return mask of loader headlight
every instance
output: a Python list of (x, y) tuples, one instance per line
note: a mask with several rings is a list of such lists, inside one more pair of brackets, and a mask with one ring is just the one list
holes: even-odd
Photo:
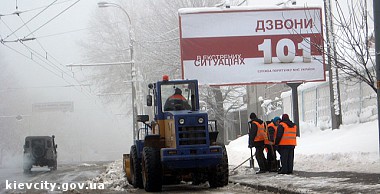
[(179, 124), (183, 125), (185, 123), (185, 119), (181, 118), (180, 120), (179, 118)]
[(203, 117), (199, 117), (201, 118), (198, 118), (198, 122), (199, 124), (203, 124), (204, 120)]

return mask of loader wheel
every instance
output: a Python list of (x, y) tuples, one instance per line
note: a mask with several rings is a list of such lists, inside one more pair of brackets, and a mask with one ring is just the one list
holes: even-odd
[(209, 183), (211, 188), (222, 187), (228, 185), (228, 178), (229, 174), (228, 165), (228, 160), (227, 153), (226, 149), (224, 145), (221, 145), (223, 150), (223, 156), (220, 164), (217, 165), (215, 170), (211, 171), (209, 174)]
[(135, 188), (143, 188), (142, 174), (141, 159), (138, 158), (137, 148), (136, 145), (132, 145), (134, 146), (131, 146), (130, 157), (131, 157), (130, 162), (130, 170), (131, 174), (132, 184), (134, 187)]
[(194, 173), (192, 173), (192, 185), (199, 185), (206, 182), (207, 180), (207, 174), (196, 172)]
[(159, 149), (157, 149), (150, 147), (145, 147), (143, 150), (143, 160), (142, 164), (143, 174), (143, 179), (144, 187), (147, 192), (158, 192), (162, 190), (162, 170), (160, 158), (160, 154)]

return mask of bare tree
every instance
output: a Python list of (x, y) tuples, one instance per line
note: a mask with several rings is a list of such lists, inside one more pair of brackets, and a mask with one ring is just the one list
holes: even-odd
[(334, 65), (341, 72), (347, 75), (347, 78), (366, 83), (377, 93), (375, 82), (376, 78), (374, 64), (374, 37), (373, 28), (368, 24), (373, 23), (373, 19), (370, 16), (368, 9), (367, 0), (360, 1), (348, 0), (345, 2), (335, 1), (335, 9), (333, 12), (333, 21), (335, 30), (334, 32), (335, 36), (334, 37), (337, 51), (335, 56), (329, 56), (338, 62)]
[(345, 2), (339, 1), (333, 1), (336, 3), (331, 3), (331, 0), (324, 0), (325, 8), (325, 22), (326, 38), (324, 39), (325, 47), (320, 47), (320, 45), (313, 45), (325, 54), (328, 63), (329, 73), (330, 95), (332, 126), (333, 130), (339, 127), (342, 122), (339, 79), (340, 79), (344, 76), (345, 78), (358, 83), (363, 82), (372, 88), (376, 92), (377, 92), (375, 84), (374, 51), (373, 43), (373, 31), (369, 24), (370, 15), (368, 9), (367, 0), (362, 1), (346, 0)]
[[(141, 91), (145, 91), (147, 84), (161, 79), (162, 75), (167, 74), (173, 79), (181, 79), (181, 73), (179, 31), (179, 24), (178, 9), (189, 7), (213, 7), (221, 2), (220, 0), (183, 0), (179, 1), (161, 0), (142, 0), (136, 1), (131, 0), (127, 1), (120, 1), (119, 4), (127, 11), (131, 18), (134, 38), (135, 64), (138, 70), (138, 84)], [(121, 11), (117, 11), (111, 8), (107, 10), (98, 10), (91, 23), (92, 29), (98, 29), (90, 32), (87, 44), (83, 43), (86, 53), (86, 57), (89, 62), (102, 62), (129, 61), (129, 52), (128, 48), (129, 42), (128, 31), (131, 27), (127, 22), (126, 15)], [(91, 82), (97, 85), (97, 90), (103, 93), (122, 92), (126, 90), (128, 85), (119, 80), (129, 80), (130, 70), (125, 66), (116, 67), (101, 67), (91, 70)], [(223, 124), (226, 113), (243, 105), (237, 104), (231, 94), (236, 95), (241, 95), (241, 89), (238, 93), (235, 87), (225, 87), (228, 89), (221, 89), (218, 87), (209, 87), (208, 90), (213, 92), (204, 95), (211, 95), (213, 100), (206, 100), (209, 104), (215, 114), (215, 118), (219, 120), (219, 124)], [(231, 1), (232, 4), (237, 4), (242, 1)], [(121, 105), (126, 100), (119, 99)], [(210, 98), (210, 96), (202, 96), (205, 98)], [(222, 107), (226, 104), (230, 105), (227, 107)]]
[[(90, 31), (88, 40), (81, 43), (86, 52), (85, 57), (88, 62), (112, 62), (129, 61), (129, 42), (128, 31), (132, 28), (135, 40), (135, 65), (140, 72), (137, 73), (139, 84), (145, 86), (149, 83), (161, 79), (161, 75), (168, 74), (172, 79), (180, 78), (180, 59), (178, 17), (177, 12), (180, 7), (206, 6), (219, 1), (174, 1), (176, 2), (160, 0), (159, 1), (145, 0), (140, 1), (120, 1), (119, 3), (131, 16), (132, 26), (129, 25), (127, 17), (122, 11), (116, 8), (102, 9), (98, 9), (90, 23), (91, 29), (97, 29)], [(92, 90), (102, 93), (123, 93), (131, 86), (123, 82), (131, 79), (131, 69), (124, 64), (119, 66), (108, 66), (88, 69), (84, 70), (89, 77), (89, 81), (98, 87)], [(118, 101), (125, 101), (121, 97)]]
[(224, 86), (216, 87), (202, 86), (200, 90), (200, 99), (203, 105), (209, 114), (209, 119), (216, 119), (217, 121), (219, 133), (218, 138), (218, 142), (226, 142), (225, 135), (224, 126), (224, 122), (241, 122), (234, 120), (229, 120), (227, 115), (232, 112), (241, 109), (245, 104), (243, 98), (246, 93), (246, 86)]

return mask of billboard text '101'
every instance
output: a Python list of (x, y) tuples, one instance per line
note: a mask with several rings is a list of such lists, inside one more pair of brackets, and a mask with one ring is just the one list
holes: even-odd
[[(296, 45), (302, 52), (303, 62), (306, 63), (310, 63), (311, 61), (311, 45), (310, 38), (304, 38), (301, 43), (296, 44), (290, 39), (286, 38), (282, 38), (284, 39), (279, 40), (276, 46), (276, 55), (280, 62), (285, 63), (292, 63), (296, 55)], [(264, 55), (264, 64), (268, 64), (272, 63), (272, 54), (271, 39), (264, 39), (263, 43), (257, 46), (259, 51), (263, 51)], [(288, 51), (286, 55), (285, 49), (286, 47)]]

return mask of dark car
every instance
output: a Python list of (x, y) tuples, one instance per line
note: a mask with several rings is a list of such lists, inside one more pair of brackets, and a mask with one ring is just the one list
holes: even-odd
[(28, 136), (25, 138), (24, 153), (24, 157), (23, 166), (24, 172), (30, 172), (32, 167), (35, 166), (47, 166), (52, 170), (56, 170), (57, 168), (57, 145), (56, 145), (54, 140), (55, 136), (51, 136)]

